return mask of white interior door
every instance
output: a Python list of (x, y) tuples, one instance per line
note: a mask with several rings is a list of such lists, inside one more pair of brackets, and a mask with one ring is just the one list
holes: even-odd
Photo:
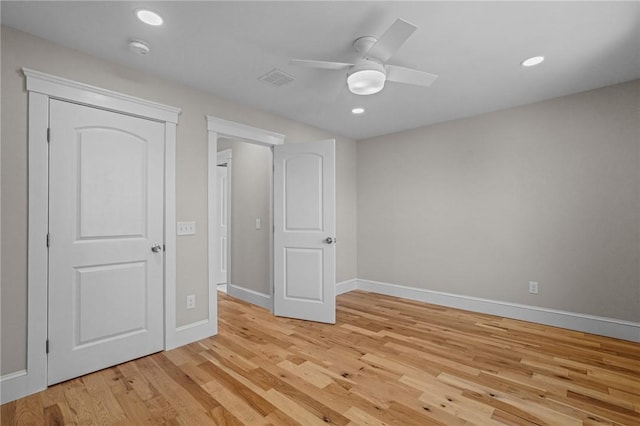
[(274, 145), (274, 315), (330, 323), (335, 323), (335, 139), (315, 142)]
[(53, 384), (163, 349), (164, 287), (163, 260), (164, 124), (157, 122), (60, 101), (52, 100), (50, 104), (50, 181), (49, 246), (48, 383)]
[(228, 279), (229, 251), (229, 193), (229, 164), (227, 161), (227, 156), (218, 152), (217, 178), (218, 188), (218, 229), (217, 238), (218, 242), (217, 285), (227, 284)]

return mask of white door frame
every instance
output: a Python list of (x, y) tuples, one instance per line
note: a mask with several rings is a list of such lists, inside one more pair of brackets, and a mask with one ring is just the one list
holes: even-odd
[[(212, 224), (217, 223), (217, 197), (216, 193), (217, 183), (216, 169), (217, 165), (217, 144), (218, 138), (228, 138), (259, 145), (270, 147), (284, 143), (285, 135), (227, 120), (207, 115), (208, 141), (208, 223)], [(209, 226), (208, 244), (209, 252), (209, 289), (215, 289), (216, 285), (214, 257), (217, 235), (217, 227)], [(270, 267), (269, 278), (270, 294), (273, 295), (273, 232), (269, 232), (269, 263)], [(273, 313), (273, 297), (269, 297), (268, 308)], [(273, 217), (270, 213), (269, 229), (273, 229)], [(247, 295), (251, 297), (250, 290)], [(272, 204), (269, 209), (272, 211)], [(228, 292), (230, 287), (228, 282)]]
[[(233, 164), (232, 149), (227, 149), (217, 153), (217, 160), (216, 167), (226, 163), (227, 173), (227, 181), (226, 185), (227, 197), (227, 205), (226, 209), (227, 219), (227, 241), (226, 248), (227, 252), (226, 265), (226, 276), (225, 283), (228, 287), (230, 283), (231, 275), (231, 237), (232, 233), (231, 226), (231, 221), (232, 189), (231, 191), (232, 183), (232, 174)], [(219, 208), (218, 211), (222, 211)]]
[[(171, 348), (180, 340), (176, 326), (176, 243), (175, 200), (175, 162), (176, 128), (180, 109), (24, 68), (28, 96), (28, 201), (29, 205), (28, 220), (28, 267), (27, 370), (14, 374), (10, 383), (3, 384), (3, 402), (44, 390), (47, 386), (47, 356), (45, 348), (47, 329), (48, 256), (46, 242), (48, 227), (48, 152), (47, 139), (49, 116), (49, 99), (53, 98), (93, 107), (163, 122), (165, 126), (165, 159), (164, 170), (165, 188), (164, 199), (165, 277), (165, 349)], [(4, 394), (10, 387), (11, 395)]]

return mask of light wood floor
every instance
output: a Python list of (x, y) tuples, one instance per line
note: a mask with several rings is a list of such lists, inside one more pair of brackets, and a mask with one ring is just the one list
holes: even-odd
[(623, 341), (356, 291), (338, 297), (337, 324), (333, 326), (273, 317), (266, 311), (221, 294), (219, 303), (220, 335), (171, 351), (159, 353), (51, 387), (46, 391), (2, 406), (2, 425), (141, 424), (196, 425), (401, 425), (640, 425), (640, 345)]

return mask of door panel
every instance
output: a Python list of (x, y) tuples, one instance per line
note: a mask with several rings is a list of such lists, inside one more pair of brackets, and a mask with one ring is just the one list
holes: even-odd
[(280, 145), (274, 147), (274, 309), (276, 315), (322, 322), (335, 323), (335, 246), (332, 242), (335, 236), (335, 140)]
[(322, 219), (323, 215), (323, 157), (312, 153), (302, 153), (283, 160), (285, 191), (283, 192), (285, 209), (284, 231), (323, 231)]
[[(80, 195), (79, 200), (80, 238), (137, 236), (143, 238), (146, 234), (146, 174), (146, 141), (137, 136), (114, 129), (97, 128), (77, 129), (78, 146)], [(109, 200), (108, 204), (104, 202), (106, 196)]]
[[(146, 317), (145, 313), (146, 299), (146, 264), (139, 262), (125, 264), (105, 265), (95, 267), (77, 268), (73, 284), (74, 288), (73, 295), (77, 302), (74, 315), (76, 328), (75, 333), (75, 348), (85, 345), (97, 343), (106, 338), (115, 338), (128, 333), (143, 332), (146, 328)], [(94, 321), (95, 312), (103, 310), (119, 313), (110, 317), (108, 321)], [(127, 298), (121, 299), (120, 294), (127, 294)]]
[(298, 300), (303, 301), (312, 301), (323, 302), (323, 248), (285, 248), (284, 298), (290, 301)]
[(163, 252), (152, 252), (150, 246), (164, 242), (163, 187), (164, 127), (161, 123), (60, 101), (52, 100), (50, 104), (50, 200), (49, 227), (51, 238), (49, 253), (49, 328), (48, 383), (53, 384), (163, 349), (164, 295)]

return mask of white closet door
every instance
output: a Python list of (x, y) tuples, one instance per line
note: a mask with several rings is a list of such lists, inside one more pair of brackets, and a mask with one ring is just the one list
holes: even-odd
[(163, 199), (164, 125), (158, 122), (60, 101), (52, 100), (50, 104), (50, 204), (49, 221), (50, 239), (49, 258), (48, 383), (52, 384), (158, 351), (163, 349), (164, 300), (163, 295)]

